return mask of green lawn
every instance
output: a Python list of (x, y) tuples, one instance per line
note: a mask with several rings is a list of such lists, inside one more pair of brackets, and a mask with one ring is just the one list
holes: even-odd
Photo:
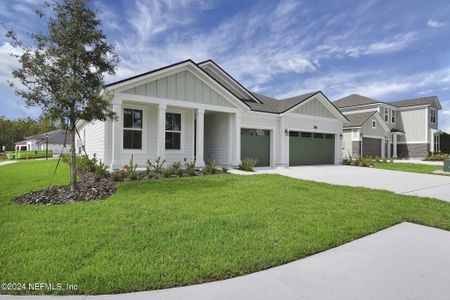
[[(450, 230), (450, 203), (440, 201), (360, 188), (341, 187), (293, 179), (275, 175), (242, 176), (226, 175), (125, 183), (118, 185), (118, 194), (106, 200), (54, 206), (27, 206), (10, 203), (12, 197), (33, 189), (47, 187), (56, 161), (25, 161), (0, 168), (0, 282), (39, 282), (73, 284), (79, 286), (77, 291), (23, 291), (14, 293), (58, 293), (91, 294), (127, 292), (191, 284), (235, 276), (275, 266), (328, 249), (404, 221), (409, 221)], [(63, 166), (52, 181), (59, 184), (68, 182), (68, 166)], [(14, 292), (1, 290), (4, 295)]]
[(408, 163), (395, 163), (385, 162), (387, 163), (380, 162), (376, 162), (375, 164), (374, 162), (374, 167), (380, 169), (393, 170), (398, 171), (411, 172), (420, 173), (433, 174), (433, 171), (438, 170), (443, 170), (443, 166), (437, 166), (420, 164)]

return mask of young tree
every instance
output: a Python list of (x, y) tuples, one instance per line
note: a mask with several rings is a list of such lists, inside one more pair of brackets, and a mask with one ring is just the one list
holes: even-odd
[(34, 45), (30, 47), (19, 41), (15, 32), (11, 30), (7, 32), (7, 36), (11, 39), (14, 45), (22, 50), (20, 55), (10, 54), (17, 58), (21, 66), (13, 71), (12, 76), (17, 79), (20, 84), (10, 83), (16, 90), (16, 94), (24, 98), (27, 105), (40, 107), (45, 115), (54, 120), (63, 120), (67, 124), (71, 139), (71, 190), (77, 189), (76, 160), (75, 142), (76, 136), (76, 123), (81, 119), (90, 121), (114, 118), (114, 114), (100, 94), (105, 73), (114, 75), (119, 58), (114, 51), (114, 47), (106, 42), (106, 37), (101, 28), (101, 22), (96, 16), (95, 12), (88, 7), (89, 0), (62, 0), (58, 2), (46, 3), (44, 7), (53, 9), (53, 17), (48, 17), (42, 11), (37, 11), (38, 16), (46, 20), (48, 24), (48, 33), (31, 33), (31, 39)]

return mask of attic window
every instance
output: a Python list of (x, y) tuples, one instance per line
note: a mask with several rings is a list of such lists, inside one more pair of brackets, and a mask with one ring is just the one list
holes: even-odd
[(432, 108), (431, 107), (430, 114), (430, 121), (432, 124), (436, 124), (436, 109)]
[(372, 121), (372, 128), (374, 128), (375, 130), (376, 126), (376, 121), (374, 118)]

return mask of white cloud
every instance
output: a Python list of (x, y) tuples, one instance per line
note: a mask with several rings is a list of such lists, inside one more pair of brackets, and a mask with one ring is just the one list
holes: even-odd
[(364, 71), (358, 72), (338, 72), (327, 74), (323, 76), (311, 77), (303, 81), (300, 85), (287, 87), (287, 85), (281, 88), (291, 92), (278, 93), (280, 98), (292, 96), (309, 92), (316, 90), (322, 90), (333, 100), (355, 93), (382, 100), (394, 100), (398, 94), (408, 92), (408, 93), (423, 94), (422, 91), (431, 91), (435, 88), (443, 85), (450, 84), (450, 68), (435, 71), (423, 72), (412, 75), (399, 76), (387, 78), (383, 72)]
[(395, 35), (392, 37), (386, 38), (376, 42), (370, 44), (366, 46), (359, 46), (347, 49), (346, 53), (352, 57), (357, 57), (361, 55), (370, 55), (388, 53), (396, 52), (401, 50), (405, 48), (411, 44), (415, 40), (416, 34), (413, 32), (409, 32)]
[(11, 74), (14, 68), (18, 67), (19, 66), (16, 58), (11, 56), (10, 53), (16, 54), (20, 54), (21, 50), (18, 48), (13, 47), (10, 43), (7, 42), (0, 46), (0, 84), (8, 85), (7, 84), (7, 80), (11, 80), (12, 79)]
[(429, 19), (427, 23), (428, 28), (429, 27), (436, 28), (445, 27), (447, 24), (445, 22), (441, 22), (430, 19)]

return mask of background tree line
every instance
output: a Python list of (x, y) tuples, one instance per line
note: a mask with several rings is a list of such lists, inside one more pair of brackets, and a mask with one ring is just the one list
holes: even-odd
[(4, 116), (0, 116), (0, 152), (4, 145), (9, 150), (14, 150), (15, 143), (24, 139), (29, 136), (50, 131), (61, 127), (57, 124), (44, 117), (41, 117), (37, 119), (27, 118), (9, 119)]

